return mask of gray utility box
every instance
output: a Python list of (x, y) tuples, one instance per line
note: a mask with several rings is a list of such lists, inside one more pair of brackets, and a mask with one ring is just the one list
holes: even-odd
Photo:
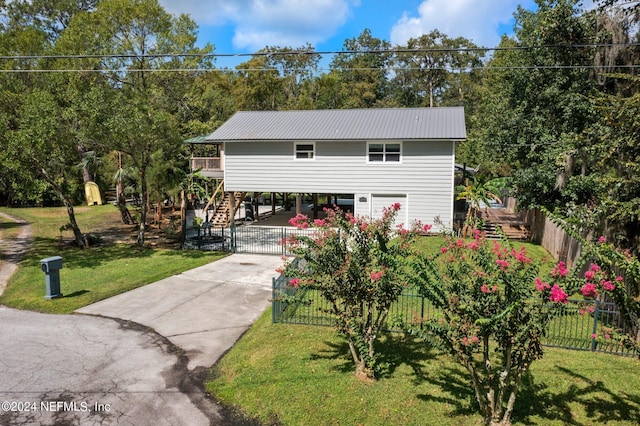
[(62, 297), (62, 293), (60, 291), (60, 279), (59, 270), (62, 269), (63, 259), (59, 256), (54, 256), (40, 260), (42, 272), (45, 272), (46, 290), (45, 299), (50, 300), (54, 298)]

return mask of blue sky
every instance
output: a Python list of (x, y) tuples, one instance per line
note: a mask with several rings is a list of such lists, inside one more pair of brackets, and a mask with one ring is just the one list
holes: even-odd
[[(160, 4), (171, 14), (187, 13), (199, 25), (199, 45), (209, 42), (215, 46), (215, 53), (224, 54), (252, 53), (266, 46), (299, 47), (309, 42), (318, 51), (332, 51), (341, 50), (345, 40), (357, 37), (365, 28), (369, 28), (374, 36), (388, 41), (395, 45), (402, 45), (410, 38), (437, 29), (450, 37), (465, 37), (480, 45), (491, 47), (498, 45), (502, 33), (510, 34), (513, 26), (513, 15), (519, 4), (528, 9), (535, 7), (535, 0), (159, 0)], [(249, 59), (245, 58), (221, 58), (215, 63), (220, 67), (232, 67)]]

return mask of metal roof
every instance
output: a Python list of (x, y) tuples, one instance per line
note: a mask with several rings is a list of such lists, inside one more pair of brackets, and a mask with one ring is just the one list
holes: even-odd
[(208, 142), (225, 141), (292, 140), (388, 140), (392, 139), (413, 140), (466, 140), (466, 131), (463, 107), (447, 107), (445, 108), (393, 108), (279, 111), (243, 111), (235, 113), (230, 119), (206, 138)]
[(183, 141), (183, 143), (187, 144), (196, 143), (203, 143), (207, 142), (206, 137), (207, 139), (207, 135), (200, 135), (202, 136), (197, 136)]

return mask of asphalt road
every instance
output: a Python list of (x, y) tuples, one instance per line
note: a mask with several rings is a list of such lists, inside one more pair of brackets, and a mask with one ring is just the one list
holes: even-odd
[(198, 387), (199, 379), (187, 369), (187, 358), (166, 339), (151, 330), (130, 322), (80, 315), (53, 315), (14, 310), (0, 305), (0, 424), (5, 425), (208, 425), (238, 423), (231, 419), (225, 419), (219, 407)]

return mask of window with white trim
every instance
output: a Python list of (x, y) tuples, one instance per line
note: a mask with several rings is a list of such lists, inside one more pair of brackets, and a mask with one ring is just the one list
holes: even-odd
[(400, 162), (401, 154), (401, 143), (395, 142), (393, 143), (368, 143), (368, 162)]
[(295, 143), (295, 159), (313, 159), (315, 156), (315, 143)]

